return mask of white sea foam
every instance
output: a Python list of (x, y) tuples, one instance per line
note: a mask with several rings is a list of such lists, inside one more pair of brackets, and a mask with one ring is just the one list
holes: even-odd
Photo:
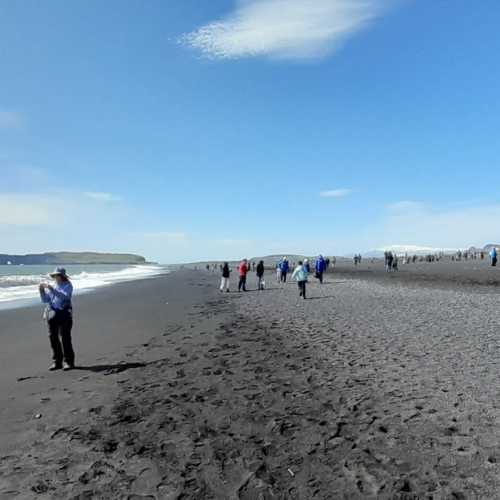
[[(111, 285), (115, 283), (148, 278), (162, 274), (168, 273), (167, 269), (159, 266), (145, 265), (138, 265), (117, 271), (103, 272), (81, 272), (70, 277), (76, 294), (80, 292)], [(47, 281), (47, 275), (34, 274), (32, 275), (12, 275), (0, 276), (0, 303), (12, 302), (31, 299), (38, 297), (38, 284), (42, 281)]]

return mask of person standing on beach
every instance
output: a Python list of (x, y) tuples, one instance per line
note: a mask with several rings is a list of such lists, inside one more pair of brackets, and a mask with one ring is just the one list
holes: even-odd
[(224, 264), (222, 267), (222, 274), (220, 287), (220, 291), (223, 292), (225, 289), (227, 293), (231, 290), (229, 290), (230, 278), (230, 272), (231, 272), (229, 268), (228, 262), (224, 262)]
[(241, 292), (242, 289), (245, 293), (247, 291), (246, 286), (246, 280), (247, 274), (249, 270), (248, 261), (247, 259), (243, 259), (240, 264), (238, 269), (239, 271), (239, 275), (238, 292)]
[(71, 333), (73, 324), (72, 307), (72, 301), (73, 287), (64, 268), (59, 267), (49, 276), (55, 280), (55, 286), (45, 283), (39, 284), (39, 290), (41, 301), (47, 305), (44, 313), (44, 317), (47, 321), (49, 333), (49, 338), (52, 351), (53, 363), (49, 369), (51, 371), (60, 369), (69, 370), (74, 368), (75, 360), (75, 355), (73, 350)]
[(283, 258), (280, 264), (281, 276), (280, 278), (281, 282), (287, 283), (286, 282), (287, 274), (289, 271), (289, 263), (287, 257), (283, 257)]
[(491, 266), (496, 267), (497, 261), (497, 251), (496, 247), (493, 247), (490, 252), (491, 264)]
[(294, 270), (292, 274), (292, 279), (296, 279), (298, 284), (299, 292), (299, 296), (303, 297), (303, 299), (306, 299), (306, 286), (308, 274), (302, 262), (303, 261), (299, 261), (297, 266)]
[(394, 258), (392, 252), (388, 251), (386, 254), (385, 262), (386, 266), (386, 271), (388, 272), (392, 271), (392, 266)]
[(262, 259), (257, 265), (256, 269), (257, 281), (257, 286), (259, 291), (264, 289), (264, 280), (263, 278), (265, 269), (264, 262)]
[(281, 281), (281, 263), (279, 260), (276, 264), (276, 272), (277, 282), (280, 283)]
[(309, 275), (310, 272), (310, 264), (308, 259), (306, 258), (305, 257), (303, 264), (304, 268)]
[(326, 269), (326, 264), (324, 259), (322, 255), (319, 255), (319, 256), (316, 261), (315, 265), (315, 269), (316, 277), (320, 282), (321, 285), (323, 282), (323, 275)]

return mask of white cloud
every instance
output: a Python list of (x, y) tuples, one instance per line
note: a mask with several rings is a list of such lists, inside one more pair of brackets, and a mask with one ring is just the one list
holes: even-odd
[(352, 193), (352, 189), (336, 189), (332, 190), (324, 191), (320, 192), (320, 197), (331, 198), (340, 198), (345, 197)]
[(394, 214), (415, 213), (415, 212), (425, 210), (425, 206), (423, 203), (414, 201), (407, 200), (403, 200), (398, 202), (392, 203), (386, 207)]
[(0, 129), (18, 129), (22, 127), (24, 123), (23, 117), (20, 113), (11, 111), (0, 111)]
[(87, 197), (97, 201), (109, 203), (112, 202), (117, 202), (122, 200), (122, 198), (106, 192), (86, 192), (83, 194)]
[(187, 242), (189, 238), (187, 234), (182, 232), (169, 232), (162, 231), (158, 232), (153, 232), (143, 233), (141, 236), (147, 239), (154, 240), (159, 240), (162, 242), (167, 243), (178, 242), (176, 243), (183, 242), (181, 243)]
[(48, 196), (40, 195), (6, 194), (0, 194), (0, 226), (37, 226), (50, 224), (51, 220), (51, 214), (53, 213), (51, 200)]
[(498, 222), (500, 218), (500, 205), (479, 206), (459, 208), (440, 208), (416, 202), (404, 202), (397, 204), (390, 205), (389, 211), (381, 223), (375, 227), (371, 236), (373, 241), (379, 242), (374, 247), (381, 248), (388, 243), (394, 244), (404, 242), (404, 246), (408, 247), (412, 245), (423, 247), (446, 249), (455, 248), (465, 248), (471, 245), (483, 246), (488, 243), (500, 243), (500, 232)]
[(182, 37), (182, 42), (200, 51), (206, 56), (217, 59), (235, 59), (247, 57), (264, 56), (285, 59), (304, 59), (321, 57), (335, 50), (344, 39), (363, 28), (371, 21), (380, 14), (382, 9), (388, 4), (390, 0), (239, 0), (233, 12), (222, 19), (210, 23)]

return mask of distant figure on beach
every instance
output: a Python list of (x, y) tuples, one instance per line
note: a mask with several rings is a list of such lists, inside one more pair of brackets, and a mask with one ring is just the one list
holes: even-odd
[(322, 285), (323, 281), (323, 275), (326, 269), (326, 263), (322, 255), (321, 256), (320, 254), (315, 263), (315, 276), (319, 281)]
[(328, 258), (325, 259), (326, 271), (329, 268), (330, 264), (330, 259)]
[(308, 259), (306, 257), (303, 262), (304, 269), (305, 269), (308, 274), (311, 272), (310, 268), (310, 264)]
[(59, 267), (49, 276), (55, 280), (55, 286), (45, 283), (39, 284), (39, 291), (42, 303), (47, 304), (44, 315), (48, 325), (50, 345), (51, 345), (53, 362), (49, 369), (51, 371), (60, 369), (69, 370), (74, 368), (75, 360), (75, 356), (72, 344), (71, 332), (73, 324), (72, 307), (72, 301), (73, 287), (64, 268)]
[(286, 282), (288, 271), (289, 273), (290, 266), (289, 268), (289, 263), (287, 257), (283, 257), (283, 258), (280, 264), (281, 276), (280, 278), (281, 282)]
[(303, 297), (303, 299), (306, 299), (306, 286), (308, 274), (302, 262), (303, 261), (299, 261), (297, 266), (294, 270), (292, 274), (292, 279), (296, 279), (298, 284), (299, 292), (299, 296)]
[(240, 264), (238, 269), (239, 271), (239, 275), (238, 292), (241, 292), (242, 289), (245, 293), (247, 291), (246, 286), (246, 280), (247, 274), (249, 270), (248, 261), (247, 259), (243, 259)]
[(389, 272), (393, 269), (392, 268), (394, 257), (391, 251), (386, 251), (384, 255), (385, 255), (385, 263), (386, 271)]
[(257, 265), (256, 269), (257, 281), (257, 286), (259, 291), (264, 289), (264, 273), (265, 269), (264, 262), (262, 259)]
[(224, 264), (222, 267), (222, 274), (220, 287), (220, 291), (223, 292), (225, 289), (227, 293), (231, 290), (229, 289), (230, 283), (230, 275), (231, 271), (229, 268), (228, 262), (224, 262)]
[(392, 269), (395, 271), (399, 270), (398, 269), (398, 259), (397, 255), (395, 255), (393, 256)]
[(280, 283), (281, 281), (281, 261), (278, 261), (276, 264), (276, 272), (277, 282)]
[(497, 261), (497, 251), (496, 247), (493, 247), (490, 252), (491, 264), (491, 266), (496, 267)]

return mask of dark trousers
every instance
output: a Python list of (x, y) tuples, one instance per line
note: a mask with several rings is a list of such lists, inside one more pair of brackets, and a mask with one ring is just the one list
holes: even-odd
[(72, 366), (74, 365), (75, 357), (72, 345), (71, 331), (73, 324), (72, 315), (70, 311), (57, 311), (55, 316), (48, 321), (49, 337), (50, 343), (52, 350), (54, 363), (62, 366), (63, 360), (67, 363)]
[(300, 296), (302, 296), (305, 300), (306, 298), (306, 281), (298, 281), (298, 285), (300, 292)]
[(492, 260), (491, 264), (494, 268), (496, 266), (497, 262), (497, 257), (493, 257)]
[(318, 278), (320, 283), (322, 284), (323, 282), (323, 272), (317, 272), (317, 278)]
[(244, 276), (240, 276), (238, 286), (238, 291), (241, 291), (242, 288), (244, 292), (245, 290), (246, 292), (246, 275)]
[(283, 272), (282, 270), (281, 276), (281, 280), (282, 282), (286, 282), (287, 274), (287, 272)]

